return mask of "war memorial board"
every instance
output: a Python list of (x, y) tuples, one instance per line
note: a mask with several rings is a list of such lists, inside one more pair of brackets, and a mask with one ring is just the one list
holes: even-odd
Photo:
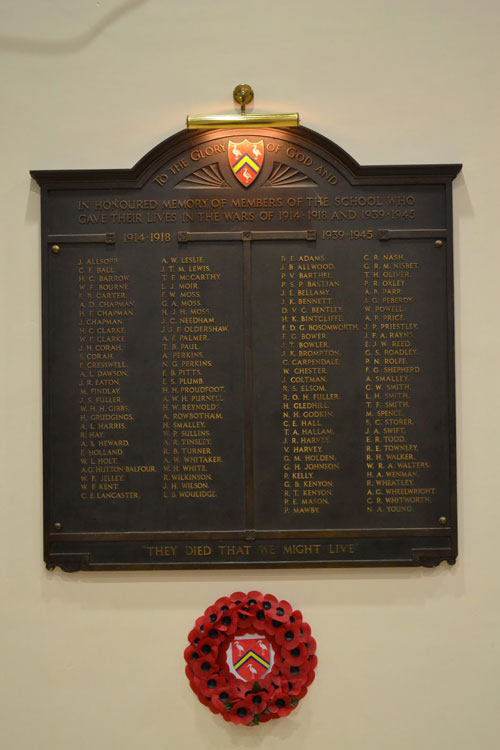
[(432, 565), (456, 560), (456, 514), (451, 183), (460, 165), (361, 166), (335, 144), (301, 126), (293, 130), (266, 128), (179, 133), (156, 147), (131, 170), (58, 171), (32, 172), (41, 187), (44, 368), (44, 475), (45, 559), (47, 566), (73, 570), (221, 567), (372, 565)]

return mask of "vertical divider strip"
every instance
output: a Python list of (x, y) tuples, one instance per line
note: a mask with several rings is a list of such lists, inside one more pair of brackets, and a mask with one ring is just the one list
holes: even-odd
[(253, 368), (252, 315), (252, 258), (251, 254), (252, 238), (251, 232), (243, 232), (243, 309), (244, 331), (244, 362), (245, 384), (244, 389), (245, 411), (245, 521), (247, 538), (252, 538), (254, 534), (255, 519), (254, 498), (253, 424), (254, 387)]
[(252, 241), (265, 240), (297, 240), (316, 241), (317, 233), (315, 229), (293, 231), (260, 231), (256, 230), (248, 231), (206, 232), (178, 232), (177, 238), (179, 243), (202, 241), (220, 242), (225, 241), (243, 241), (243, 327), (244, 349), (244, 428), (245, 432), (244, 441), (245, 483), (245, 538), (252, 541), (255, 537), (254, 455), (254, 440), (253, 417), (254, 395), (253, 356), (252, 298)]

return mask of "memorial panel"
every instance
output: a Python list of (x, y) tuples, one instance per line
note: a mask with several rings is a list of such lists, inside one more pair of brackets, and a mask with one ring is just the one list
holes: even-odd
[(363, 565), (432, 565), (456, 559), (456, 514), (451, 185), (460, 165), (362, 167), (337, 146), (307, 129), (257, 129), (180, 133), (159, 145), (131, 170), (32, 172), (42, 191), (45, 561), (66, 570), (126, 568)]

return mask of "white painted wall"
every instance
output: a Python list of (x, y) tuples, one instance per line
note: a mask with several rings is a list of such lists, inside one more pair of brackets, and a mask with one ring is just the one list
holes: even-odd
[[(244, 2), (187, 0), (1, 0), (0, 9), (1, 94), (0, 253), (2, 265), (1, 503), (0, 507), (2, 679), (0, 745), (5, 750), (98, 750), (255, 748), (370, 750), (492, 750), (498, 746), (499, 603), (498, 402), (498, 282), (500, 129), (498, 43), (500, 12), (497, 0), (376, 0)], [(28, 169), (128, 167), (159, 141), (182, 128), (187, 113), (232, 112), (231, 88), (244, 80), (256, 89), (255, 111), (300, 111), (303, 123), (336, 141), (362, 163), (464, 162), (464, 171), (455, 182), (456, 282), (460, 553), (457, 565), (438, 569), (101, 573), (69, 575), (43, 569), (42, 554), (39, 198)], [(301, 607), (319, 642), (318, 677), (304, 703), (289, 718), (256, 728), (231, 727), (197, 703), (184, 678), (182, 654), (188, 629), (207, 604), (237, 588), (263, 588)]]

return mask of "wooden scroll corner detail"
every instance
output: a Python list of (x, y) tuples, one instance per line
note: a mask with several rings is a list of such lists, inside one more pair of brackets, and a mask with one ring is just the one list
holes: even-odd
[(445, 561), (450, 565), (454, 565), (456, 562), (456, 555), (451, 548), (441, 548), (419, 549), (412, 549), (412, 560), (414, 564), (429, 568), (437, 567), (441, 563)]
[(49, 556), (49, 557), (46, 561), (46, 566), (47, 570), (52, 571), (59, 567), (64, 572), (70, 573), (82, 571), (90, 570), (90, 555), (86, 553), (78, 555), (74, 554), (56, 553)]

